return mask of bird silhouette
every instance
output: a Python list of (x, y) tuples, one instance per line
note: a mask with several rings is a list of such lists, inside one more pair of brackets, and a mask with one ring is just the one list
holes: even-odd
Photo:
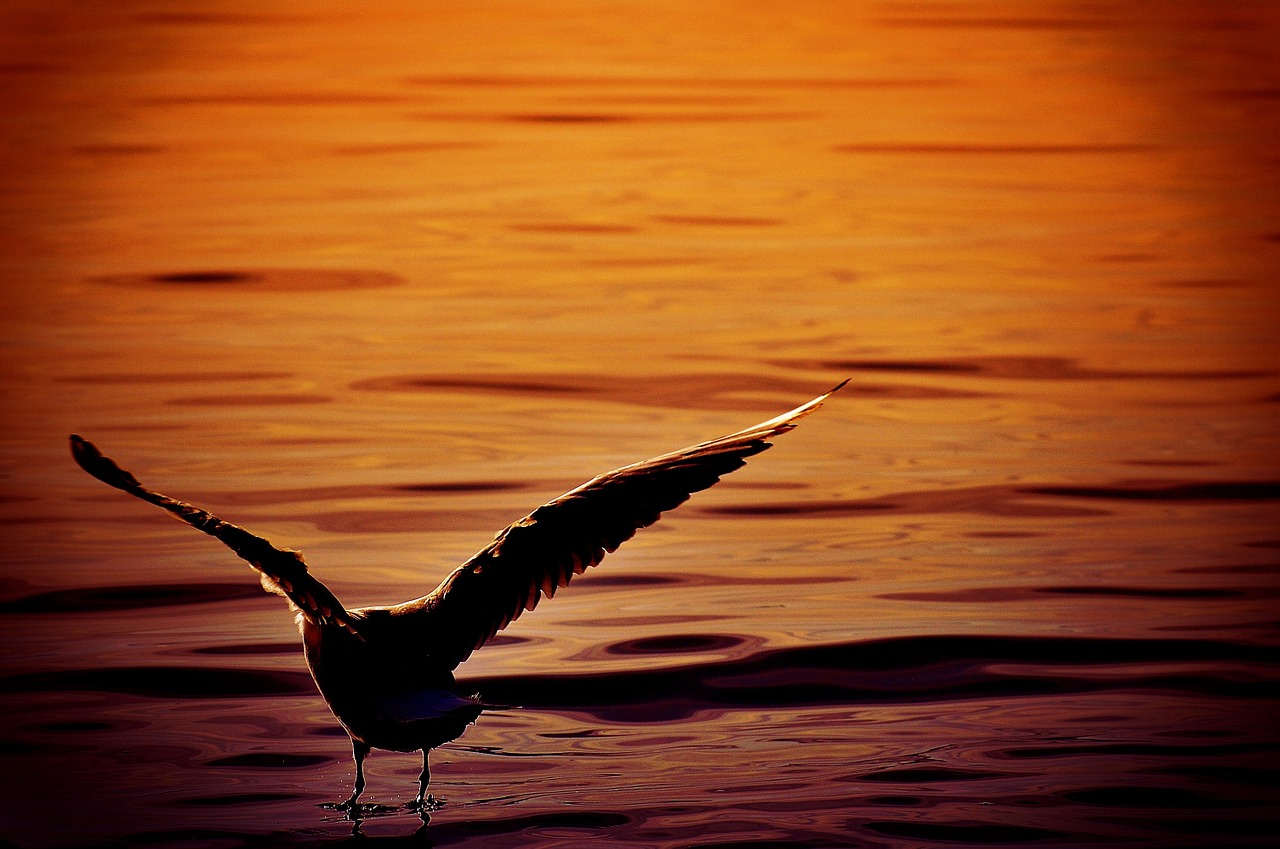
[(608, 472), (546, 503), (498, 533), (493, 541), (449, 575), (429, 594), (399, 604), (348, 609), (309, 571), (301, 553), (279, 547), (202, 509), (149, 489), (78, 434), (70, 437), (72, 454), (81, 468), (100, 481), (160, 507), (195, 528), (220, 540), (257, 570), (264, 589), (284, 596), (295, 611), (308, 666), (318, 689), (351, 739), (356, 772), (351, 796), (332, 807), (357, 815), (365, 782), (363, 763), (372, 748), (403, 752), (423, 751), (423, 765), (416, 798), (407, 806), (425, 812), (443, 803), (428, 793), (430, 750), (459, 737), (482, 712), (501, 708), (459, 693), (453, 672), (469, 655), (545, 596), (550, 596), (658, 518), (772, 445), (767, 439), (787, 432), (848, 382), (776, 418), (725, 436)]

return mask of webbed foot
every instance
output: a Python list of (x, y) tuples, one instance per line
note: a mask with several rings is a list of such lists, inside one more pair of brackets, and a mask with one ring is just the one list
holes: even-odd
[(424, 797), (420, 797), (416, 798), (405, 805), (407, 809), (423, 812), (437, 811), (447, 804), (446, 800), (436, 797), (432, 794), (428, 794)]
[(395, 812), (398, 808), (372, 803), (361, 803), (348, 800), (341, 802), (323, 803), (317, 806), (323, 809), (339, 812), (345, 815), (346, 819), (357, 822), (365, 817), (383, 815)]

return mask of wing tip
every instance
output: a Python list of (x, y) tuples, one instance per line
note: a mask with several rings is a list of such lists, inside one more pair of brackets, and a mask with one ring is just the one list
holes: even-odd
[(91, 442), (76, 434), (70, 434), (69, 439), (70, 447), (73, 458), (80, 468), (95, 478), (112, 486), (121, 487), (120, 481), (125, 473), (111, 461)]
[(850, 382), (850, 378), (846, 378), (826, 392), (818, 396), (806, 404), (801, 406), (799, 409), (809, 412), (817, 408), (824, 402), (837, 392), (844, 388)]
[(799, 418), (818, 409), (821, 405), (833, 395), (841, 390), (849, 383), (851, 378), (845, 378), (832, 388), (796, 410), (797, 415), (796, 418)]
[(828, 398), (843, 388), (849, 383), (850, 379), (846, 378), (827, 392), (820, 395), (794, 409), (758, 426), (754, 430), (762, 432), (767, 431), (769, 436), (777, 435), (788, 432), (796, 427), (797, 422), (820, 408)]
[(94, 454), (100, 454), (93, 444), (78, 434), (72, 432), (69, 436), (70, 448), (73, 456), (80, 465), (84, 465), (84, 459), (90, 457)]

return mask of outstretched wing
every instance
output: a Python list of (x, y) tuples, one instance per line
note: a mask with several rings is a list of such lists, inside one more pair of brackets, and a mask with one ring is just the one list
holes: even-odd
[(130, 473), (102, 454), (93, 444), (77, 435), (70, 435), (72, 455), (81, 468), (102, 482), (163, 508), (179, 519), (221, 541), (259, 572), (264, 589), (284, 596), (311, 622), (340, 626), (356, 634), (354, 621), (333, 593), (309, 573), (302, 555), (296, 551), (275, 548), (270, 542), (188, 503), (182, 502), (146, 488)]
[(435, 659), (457, 665), (525, 610), (532, 610), (543, 595), (549, 596), (632, 537), (638, 529), (655, 523), (662, 513), (680, 505), (695, 492), (711, 487), (724, 475), (745, 465), (746, 458), (766, 450), (772, 444), (766, 440), (794, 429), (797, 420), (817, 409), (831, 394), (846, 384), (842, 383), (829, 392), (785, 414), (733, 434), (609, 472), (545, 504), (499, 533), (493, 542), (449, 575), (431, 594), (391, 609), (394, 614), (418, 619)]

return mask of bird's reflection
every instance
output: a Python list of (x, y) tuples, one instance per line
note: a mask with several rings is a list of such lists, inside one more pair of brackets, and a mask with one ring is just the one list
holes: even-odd
[[(364, 824), (367, 820), (404, 812), (406, 808), (401, 808), (372, 804), (361, 804), (343, 812), (343, 819), (350, 823), (350, 836), (330, 845), (340, 846), (358, 843), (363, 846), (371, 843), (392, 844), (401, 846), (430, 847), (434, 845), (429, 833), (431, 821), (431, 812), (421, 809), (417, 810), (419, 823), (413, 832), (405, 834), (374, 836), (367, 835), (364, 830)], [(321, 805), (322, 808), (335, 809), (335, 805)]]

